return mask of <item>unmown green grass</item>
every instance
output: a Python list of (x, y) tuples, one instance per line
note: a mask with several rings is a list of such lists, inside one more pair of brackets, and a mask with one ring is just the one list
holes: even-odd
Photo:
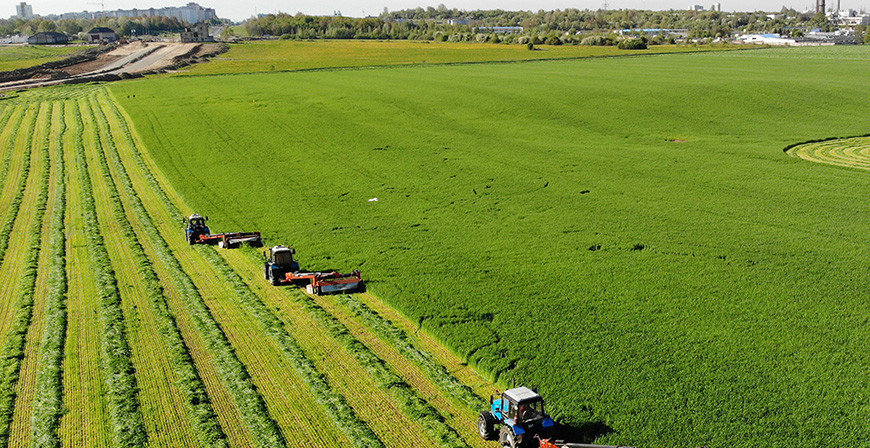
[(268, 41), (254, 41), (232, 44), (229, 51), (213, 59), (208, 64), (197, 64), (184, 71), (181, 75), (243, 73), (277, 71), (290, 71), (335, 68), (349, 68), (377, 66), (521, 61), (530, 60), (599, 57), (722, 50), (737, 48), (732, 46), (683, 46), (673, 45), (653, 46), (645, 50), (622, 50), (615, 47), (575, 46), (537, 46), (534, 51), (529, 51), (525, 45), (510, 45), (416, 41), (382, 41), (348, 40), (299, 41), (272, 40)]
[(782, 153), (786, 144), (829, 136), (865, 134), (868, 94), (863, 89), (870, 51), (864, 47), (831, 49), (785, 49), (625, 58), (166, 79), (125, 82), (110, 87), (132, 117), (153, 158), (191, 206), (227, 226), (262, 230), (269, 243), (295, 245), (305, 268), (363, 269), (371, 291), (393, 304), (472, 363), (498, 380), (538, 386), (557, 418), (597, 441), (645, 446), (811, 446), (861, 444), (870, 414), (859, 403), (870, 399), (866, 322), (870, 285), (870, 223), (856, 217), (870, 214), (870, 177), (864, 172), (802, 162)]
[(35, 66), (54, 60), (63, 58), (75, 53), (84, 51), (93, 47), (87, 46), (0, 46), (0, 72)]

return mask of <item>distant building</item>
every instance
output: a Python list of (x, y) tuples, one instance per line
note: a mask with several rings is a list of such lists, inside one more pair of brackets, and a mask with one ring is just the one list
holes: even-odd
[(509, 34), (515, 34), (523, 32), (523, 27), (519, 26), (493, 26), (489, 27), (476, 27), (477, 32), (482, 33)]
[(91, 43), (106, 43), (118, 41), (116, 32), (110, 28), (104, 27), (96, 27), (87, 32), (87, 40)]
[(711, 11), (717, 11), (721, 12), (721, 3), (718, 2), (711, 5)]
[(742, 35), (737, 38), (739, 42), (745, 43), (775, 45), (779, 45), (783, 46), (788, 45), (795, 45), (796, 39), (784, 38), (777, 34), (752, 34), (750, 35)]
[(689, 11), (704, 11), (704, 7), (700, 5), (690, 5), (688, 8)]
[(29, 20), (33, 19), (32, 5), (28, 5), (26, 2), (22, 2), (18, 5), (16, 5), (16, 16), (24, 20)]
[(205, 8), (193, 2), (189, 2), (186, 6), (142, 9), (88, 12), (89, 11), (64, 13), (56, 16), (48, 16), (49, 18), (68, 19), (92, 19), (108, 17), (120, 18), (121, 17), (172, 17), (190, 23), (206, 22), (217, 18), (214, 8)]
[(209, 35), (209, 29), (208, 24), (204, 22), (200, 22), (192, 29), (187, 29), (181, 33), (181, 41), (185, 43), (202, 42), (206, 42), (215, 40)]
[(34, 45), (63, 44), (68, 43), (68, 37), (66, 34), (57, 32), (40, 32), (31, 36), (27, 39), (28, 43)]

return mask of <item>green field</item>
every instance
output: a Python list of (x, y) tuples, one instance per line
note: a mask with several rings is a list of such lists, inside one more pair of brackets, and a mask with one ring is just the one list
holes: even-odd
[(84, 51), (93, 47), (85, 46), (0, 46), (0, 72), (35, 66), (41, 64), (68, 56), (74, 53)]
[[(136, 80), (110, 86), (155, 163), (187, 204), (224, 228), (261, 229), (269, 243), (294, 245), (305, 268), (362, 269), (371, 293), (394, 306), (491, 378), (539, 386), (556, 416), (599, 442), (649, 446), (858, 446), (866, 443), (870, 376), (867, 362), (870, 283), (870, 178), (865, 171), (806, 162), (782, 153), (788, 144), (822, 138), (866, 134), (870, 47), (836, 47), (498, 64), (408, 67)], [(273, 57), (265, 53), (255, 61), (218, 61), (195, 68), (197, 72), (261, 70)], [(274, 57), (275, 70), (317, 67), (317, 62)], [(397, 62), (413, 64), (432, 57), (414, 54)]]
[(213, 59), (207, 64), (198, 64), (180, 74), (217, 74), (307, 70), (327, 68), (346, 68), (379, 66), (522, 61), (529, 60), (583, 58), (685, 52), (712, 51), (739, 48), (732, 46), (709, 46), (703, 47), (670, 45), (654, 46), (646, 50), (622, 50), (612, 46), (554, 46), (540, 45), (532, 52), (523, 45), (511, 45), (456, 43), (438, 43), (426, 41), (375, 41), (353, 40), (299, 41), (274, 40), (270, 41), (252, 41), (232, 45), (229, 51)]

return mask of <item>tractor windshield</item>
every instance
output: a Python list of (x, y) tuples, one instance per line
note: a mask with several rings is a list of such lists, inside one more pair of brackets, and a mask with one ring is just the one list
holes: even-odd
[(517, 421), (528, 421), (542, 418), (544, 415), (543, 401), (539, 399), (537, 400), (533, 400), (520, 402), (517, 406)]
[(281, 251), (273, 253), (274, 261), (275, 265), (283, 267), (291, 265), (293, 261), (292, 253), (288, 250)]
[(192, 228), (196, 228), (203, 227), (205, 224), (205, 220), (202, 218), (194, 218), (190, 220), (190, 225)]

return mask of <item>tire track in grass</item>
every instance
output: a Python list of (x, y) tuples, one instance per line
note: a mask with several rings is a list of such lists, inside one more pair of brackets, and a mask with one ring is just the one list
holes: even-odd
[(83, 123), (77, 100), (67, 100), (65, 104), (65, 117), (69, 138), (64, 138), (65, 160), (68, 169), (67, 196), (69, 206), (66, 214), (67, 254), (67, 330), (62, 364), (63, 413), (58, 431), (63, 446), (104, 448), (111, 444), (112, 432), (105, 400), (105, 385), (102, 380), (100, 361), (100, 324), (96, 280), (91, 265), (91, 251), (87, 242), (87, 231), (83, 210), (86, 197), (81, 180), (83, 157)]
[(180, 262), (173, 255), (166, 242), (157, 230), (138, 196), (129, 192), (136, 192), (123, 166), (115, 155), (111, 162), (117, 166), (118, 181), (126, 192), (139, 221), (144, 225), (146, 232), (156, 248), (159, 259), (171, 268), (176, 283), (199, 331), (205, 338), (215, 356), (217, 369), (228, 387), (236, 402), (243, 419), (254, 436), (254, 440), (257, 445), (266, 448), (275, 448), (287, 445), (284, 436), (269, 413), (263, 398), (252, 381), (248, 370), (238, 357), (224, 330), (216, 320), (192, 279), (187, 275)]
[(106, 205), (99, 209), (101, 221), (108, 224), (103, 230), (119, 283), (131, 346), (140, 387), (139, 395), (150, 441), (157, 446), (197, 446), (197, 441), (206, 446), (228, 447), (225, 435), (218, 424), (204, 388), (176, 326), (174, 319), (166, 307), (163, 288), (130, 223), (106, 160), (107, 155), (114, 145), (101, 112), (90, 97), (90, 114), (96, 122), (97, 143), (90, 153), (90, 163), (100, 168), (98, 175), (102, 180), (95, 188), (97, 203)]
[[(67, 179), (64, 152), (64, 144), (67, 137), (64, 103), (58, 103), (55, 107), (55, 121), (57, 128), (53, 133), (54, 163), (57, 171), (54, 185), (55, 195), (48, 240), (49, 240), (45, 306), (45, 324), (41, 340), (38, 361), (40, 368), (35, 380), (31, 432), (32, 446), (42, 448), (60, 448), (60, 439), (58, 433), (63, 402), (62, 366), (64, 354), (65, 331), (67, 327), (66, 300), (67, 291), (65, 217), (67, 212), (66, 203), (66, 189)], [(28, 446), (26, 441), (19, 446)]]
[[(118, 286), (100, 230), (101, 226), (97, 217), (96, 205), (84, 147), (77, 146), (77, 162), (83, 202), (84, 227), (90, 252), (93, 271), (96, 277), (97, 292), (100, 304), (100, 319), (102, 326), (100, 358), (105, 387), (108, 415), (112, 428), (113, 444), (118, 447), (141, 447), (147, 443), (147, 437), (138, 399), (135, 373), (130, 358), (130, 348), (126, 338), (126, 332)], [(91, 145), (95, 144), (95, 128), (92, 122), (86, 122), (84, 136)], [(85, 103), (79, 102), (79, 114), (86, 114)]]
[(7, 323), (3, 330), (5, 335), (0, 362), (0, 447), (9, 446), (12, 421), (18, 394), (17, 384), (20, 378), (28, 331), (33, 317), (34, 300), (42, 240), (43, 219), (47, 205), (51, 158), (48, 152), (49, 129), (47, 125), (51, 120), (51, 107), (41, 103), (31, 145), (21, 148), (26, 152), (37, 153), (32, 162), (39, 167), (34, 171), (34, 183), (28, 186), (34, 196), (32, 201), (23, 201), (31, 213), (26, 215), (27, 219), (16, 220), (27, 227), (16, 225), (14, 231), (23, 233), (20, 244), (15, 240), (14, 250), (20, 253), (23, 257), (15, 302), (15, 315)]
[[(284, 351), (287, 347), (272, 339), (258, 340), (250, 337), (251, 332), (269, 332), (257, 318), (249, 313), (242, 313), (232, 288), (226, 282), (215, 285), (214, 278), (220, 274), (197, 267), (190, 271), (218, 322), (228, 322), (225, 329), (238, 354), (249, 367), (254, 381), (266, 400), (269, 409), (285, 432), (294, 435), (286, 442), (292, 446), (344, 447), (352, 446), (351, 439), (346, 438), (332, 422), (342, 416), (325, 412), (323, 407), (315, 401), (316, 394), (309, 394), (310, 387), (301, 377), (285, 372), (294, 372), (298, 368)], [(118, 145), (124, 165), (155, 224), (162, 224), (163, 235), (175, 236), (180, 232), (175, 223), (178, 215), (167, 211), (173, 208), (165, 206), (168, 200), (163, 191), (159, 189), (148, 171), (143, 169), (142, 159), (138, 155), (134, 137), (130, 132), (125, 119), (113, 103), (107, 101), (105, 106), (113, 112), (106, 113), (119, 132), (117, 140), (125, 139), (127, 143)], [(176, 255), (186, 267), (208, 265), (199, 252), (189, 247), (186, 242), (170, 239)], [(377, 446), (363, 442), (362, 446)]]
[[(58, 103), (48, 103), (50, 112), (46, 117), (47, 122), (45, 138), (41, 144), (46, 154), (47, 167), (43, 175), (47, 177), (47, 187), (46, 201), (37, 212), (43, 214), (43, 221), (40, 229), (41, 241), (37, 257), (35, 286), (30, 301), (31, 317), (27, 332), (19, 378), (16, 385), (16, 398), (10, 431), (11, 447), (25, 447), (30, 445), (31, 421), (39, 361), (49, 297), (58, 275), (64, 279), (62, 259), (63, 242), (56, 237), (63, 232), (62, 224), (64, 209), (62, 193), (62, 149), (57, 136), (63, 133), (62, 105)], [(59, 247), (61, 262), (59, 269), (55, 259), (58, 255)]]

